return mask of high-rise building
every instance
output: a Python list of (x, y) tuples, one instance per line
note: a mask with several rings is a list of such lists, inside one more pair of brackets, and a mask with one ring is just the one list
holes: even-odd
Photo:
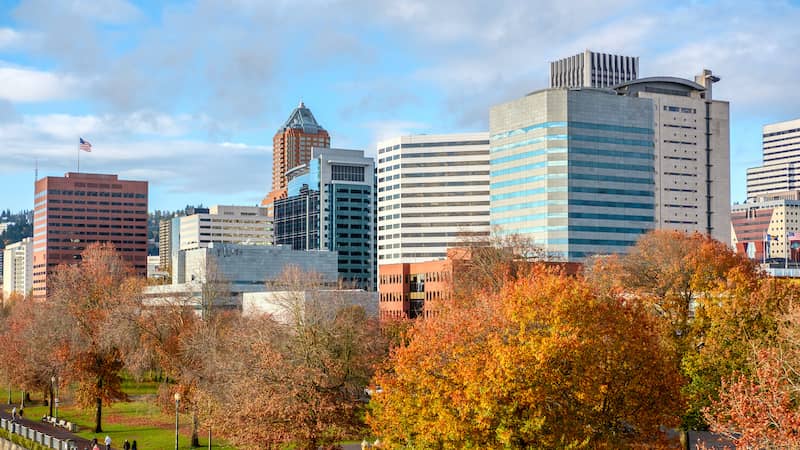
[(622, 253), (655, 226), (655, 190), (653, 127), (653, 108), (651, 100), (619, 95), (610, 90), (558, 88), (534, 92), (522, 98), (492, 107), (490, 111), (491, 191), (491, 223), (503, 234), (518, 234), (527, 236), (553, 259), (579, 261), (591, 254)]
[(70, 172), (63, 177), (46, 177), (36, 181), (34, 214), (33, 296), (41, 299), (47, 294), (47, 278), (58, 265), (78, 263), (84, 249), (93, 242), (110, 242), (141, 277), (146, 276), (147, 260), (148, 183), (144, 181), (119, 180), (117, 175), (103, 174), (75, 173)]
[(489, 138), (487, 132), (458, 134), (402, 136), (378, 143), (378, 259), (380, 265), (417, 262), (446, 258), (448, 248), (461, 246), (466, 240), (488, 236), (490, 232), (489, 213)]
[(278, 129), (273, 139), (273, 156), (272, 187), (271, 191), (262, 202), (262, 206), (268, 207), (271, 215), (275, 200), (287, 197), (287, 172), (297, 167), (308, 163), (311, 157), (311, 151), (313, 147), (330, 148), (330, 137), (327, 131), (318, 123), (309, 109), (301, 101), (298, 107), (294, 109), (285, 123)]
[(1, 262), (3, 265), (2, 278), (3, 293), (4, 298), (8, 298), (13, 293), (25, 296), (31, 291), (33, 284), (32, 276), (33, 270), (33, 243), (31, 238), (24, 238), (22, 241), (7, 245), (2, 254)]
[[(179, 217), (173, 223), (172, 234), (178, 233), (178, 250), (187, 250), (207, 247), (211, 242), (235, 244), (271, 245), (273, 240), (272, 218), (267, 216), (267, 209), (263, 207), (215, 205), (209, 208), (198, 208), (188, 211), (188, 215)], [(173, 227), (176, 221), (178, 225), (177, 230)], [(171, 254), (176, 250), (172, 249)]]
[(673, 77), (652, 77), (621, 84), (615, 88), (619, 94), (652, 101), (653, 112), (655, 188), (655, 228), (660, 229), (669, 229), (706, 234), (722, 242), (730, 243), (730, 161), (729, 102), (712, 99), (712, 83), (720, 80), (709, 70), (704, 70), (694, 81)]
[(375, 221), (375, 159), (364, 157), (364, 151), (326, 148), (314, 148), (311, 160), (306, 168), (296, 168), (288, 185), (288, 197), (275, 201), (275, 244), (287, 244), (298, 250), (318, 249), (336, 251), (338, 255), (339, 280), (348, 286), (371, 291), (376, 290), (377, 279)]
[(788, 121), (763, 126), (763, 166), (748, 168), (747, 173), (747, 195), (748, 199), (780, 192), (800, 190), (800, 118)]
[(170, 272), (171, 270), (172, 240), (172, 218), (168, 219), (161, 219), (159, 226), (159, 239), (158, 243), (159, 253), (159, 270)]
[(550, 63), (550, 88), (611, 87), (619, 84), (637, 79), (639, 72), (639, 57), (633, 57), (594, 52), (586, 50), (582, 53), (558, 60)]

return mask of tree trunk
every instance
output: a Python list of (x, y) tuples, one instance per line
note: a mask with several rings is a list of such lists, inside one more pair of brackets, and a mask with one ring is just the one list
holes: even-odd
[(192, 417), (192, 426), (191, 447), (194, 448), (200, 447), (199, 440), (198, 430), (199, 426), (199, 421), (196, 408), (193, 408)]

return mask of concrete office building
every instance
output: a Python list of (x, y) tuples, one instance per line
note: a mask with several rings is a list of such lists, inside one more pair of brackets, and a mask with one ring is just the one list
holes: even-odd
[(489, 211), (489, 140), (487, 132), (457, 134), (404, 136), (379, 142), (377, 147), (378, 169), (378, 265), (419, 262), (446, 258), (448, 248), (456, 247), (466, 239), (484, 237), (490, 234)]
[(637, 80), (639, 72), (639, 58), (595, 52), (586, 50), (582, 53), (558, 60), (550, 63), (550, 88), (611, 87), (628, 81)]
[(7, 298), (14, 293), (24, 296), (31, 292), (33, 285), (33, 242), (32, 238), (24, 238), (22, 241), (7, 245), (3, 251), (0, 260), (3, 266), (2, 274), (3, 298)]
[[(173, 284), (192, 283), (203, 283), (211, 277), (219, 276), (232, 285), (254, 285), (263, 287), (266, 283), (277, 282), (288, 267), (295, 267), (304, 272), (313, 272), (318, 273), (324, 283), (333, 286), (337, 284), (337, 253), (323, 250), (309, 251), (294, 250), (287, 246), (264, 246), (210, 243), (205, 247), (178, 252), (178, 257), (173, 266)], [(212, 271), (217, 272), (210, 275)]]
[(800, 190), (800, 118), (788, 121), (763, 126), (763, 165), (747, 169), (747, 195), (748, 199), (780, 192)]
[(138, 275), (145, 277), (147, 268), (148, 183), (144, 181), (119, 180), (117, 175), (80, 173), (68, 173), (63, 177), (46, 177), (36, 181), (34, 215), (33, 295), (36, 299), (46, 297), (47, 279), (58, 264), (72, 264), (78, 262), (85, 248), (95, 242), (107, 242), (112, 244), (124, 260), (131, 264)]
[(655, 228), (655, 188), (652, 102), (648, 99), (617, 95), (614, 91), (589, 89), (548, 89), (531, 93), (522, 98), (492, 107), (490, 111), (491, 191), (491, 224), (505, 234), (513, 233), (528, 236), (554, 260), (579, 261), (589, 255), (625, 252), (641, 235)]
[(321, 290), (246, 292), (242, 294), (242, 315), (269, 315), (279, 322), (284, 323), (290, 323), (297, 319), (298, 306), (303, 315), (315, 312), (334, 315), (340, 309), (356, 306), (362, 308), (368, 317), (378, 317), (378, 304), (377, 293), (353, 289), (325, 289)]
[(330, 147), (330, 137), (328, 133), (316, 120), (310, 110), (302, 102), (294, 109), (287, 120), (278, 130), (273, 138), (273, 153), (272, 186), (271, 192), (262, 200), (262, 206), (267, 207), (271, 216), (275, 200), (285, 198), (287, 194), (288, 181), (286, 177), (287, 172), (294, 168), (308, 163), (312, 155), (312, 147), (319, 147), (325, 148)]
[(289, 197), (275, 201), (276, 244), (289, 244), (295, 249), (319, 249), (337, 251), (339, 279), (344, 286), (373, 291), (377, 289), (377, 281), (375, 219), (375, 159), (364, 157), (364, 151), (326, 148), (314, 148), (311, 159), (306, 167), (301, 166), (292, 171), (287, 192)]
[(712, 84), (720, 79), (705, 69), (694, 81), (673, 77), (652, 77), (621, 84), (614, 89), (622, 95), (651, 100), (653, 115), (655, 188), (655, 228), (707, 234), (722, 242), (730, 242), (730, 157), (729, 102), (712, 99)]
[[(211, 242), (236, 244), (241, 243), (255, 245), (271, 245), (273, 240), (272, 218), (267, 216), (267, 208), (254, 206), (234, 206), (216, 205), (207, 209), (201, 208), (188, 211), (188, 215), (177, 218), (177, 227), (179, 250), (187, 250), (209, 246)], [(176, 229), (172, 228), (171, 233), (176, 233)]]

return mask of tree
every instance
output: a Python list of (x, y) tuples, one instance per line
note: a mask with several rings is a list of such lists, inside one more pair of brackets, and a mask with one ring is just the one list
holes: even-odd
[(395, 348), (373, 381), (383, 391), (373, 397), (367, 420), (375, 433), (391, 447), (428, 448), (565, 448), (582, 446), (619, 447), (635, 444), (659, 445), (659, 426), (675, 424), (681, 407), (679, 391), (682, 381), (671, 352), (666, 352), (652, 318), (640, 305), (594, 291), (586, 282), (537, 266), (527, 276), (507, 284), (499, 294), (452, 301), (450, 310), (414, 324), (408, 346)]
[(367, 316), (364, 309), (356, 305), (342, 293), (322, 289), (320, 277), (290, 269), (284, 275), (282, 284), (287, 291), (276, 295), (275, 314), (244, 317), (225, 333), (216, 335), (214, 343), (198, 342), (196, 349), (212, 347), (225, 351), (213, 350), (213, 358), (224, 370), (215, 372), (217, 376), (201, 389), (200, 397), (211, 406), (210, 419), (232, 443), (243, 448), (277, 448), (290, 442), (302, 449), (315, 449), (353, 435), (363, 427), (360, 417), (365, 389), (373, 372), (373, 366), (386, 351), (376, 318)]
[(457, 248), (453, 253), (453, 290), (456, 297), (465, 298), (482, 293), (495, 293), (499, 291), (507, 280), (517, 278), (527, 273), (532, 262), (546, 260), (547, 256), (543, 249), (535, 245), (530, 238), (518, 234), (502, 235), (495, 230), (490, 236), (464, 236)]
[(755, 373), (752, 377), (739, 374), (728, 380), (723, 380), (719, 400), (704, 411), (712, 430), (733, 440), (738, 448), (800, 448), (800, 412), (797, 407), (797, 376), (789, 377), (790, 372), (775, 349), (758, 351), (755, 362)]
[(76, 399), (79, 404), (86, 407), (95, 406), (95, 432), (102, 432), (102, 406), (117, 400), (124, 400), (128, 398), (121, 388), (121, 371), (124, 366), (124, 350), (130, 344), (130, 336), (118, 329), (125, 321), (119, 319), (133, 316), (131, 311), (140, 307), (141, 281), (135, 278), (131, 269), (110, 244), (92, 244), (83, 252), (80, 264), (58, 267), (49, 287), (48, 306), (60, 314), (63, 321), (69, 325), (64, 336), (58, 338), (67, 345), (62, 357), (70, 365), (65, 375), (77, 384)]

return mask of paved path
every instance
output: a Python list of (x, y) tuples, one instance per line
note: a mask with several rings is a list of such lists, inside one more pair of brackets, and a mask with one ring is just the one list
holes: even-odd
[[(62, 428), (54, 426), (50, 424), (41, 422), (40, 420), (29, 420), (31, 419), (26, 417), (21, 419), (17, 419), (17, 422), (27, 427), (46, 434), (61, 440), (65, 440), (69, 439), (74, 441), (78, 447), (79, 450), (89, 447), (91, 442), (72, 433)], [(13, 405), (2, 405), (0, 408), (0, 416), (8, 420), (11, 420), (11, 415), (10, 411)]]

